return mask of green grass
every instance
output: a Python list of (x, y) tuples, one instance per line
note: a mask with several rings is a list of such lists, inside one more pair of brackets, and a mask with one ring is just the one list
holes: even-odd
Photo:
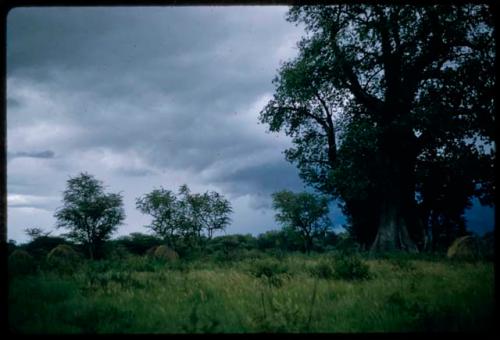
[[(43, 269), (35, 275), (20, 275), (9, 280), (9, 323), (12, 331), (22, 333), (224, 333), (260, 332), (377, 332), (436, 331), (485, 331), (491, 329), (494, 306), (494, 281), (493, 264), (487, 262), (457, 263), (439, 259), (362, 259), (369, 268), (369, 278), (361, 280), (349, 280), (327, 275), (313, 275), (318, 264), (330, 263), (335, 268), (335, 257), (324, 255), (308, 256), (297, 254), (278, 259), (268, 258), (257, 263), (252, 259), (221, 263), (205, 260), (187, 262), (181, 261), (171, 265), (136, 257), (123, 260), (84, 263), (71, 274), (64, 274)], [(269, 276), (279, 277), (280, 284), (270, 284)], [(266, 274), (255, 276), (256, 270)]]

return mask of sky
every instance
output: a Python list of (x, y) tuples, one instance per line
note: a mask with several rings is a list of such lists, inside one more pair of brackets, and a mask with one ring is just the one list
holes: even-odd
[[(271, 193), (280, 190), (302, 191), (306, 189), (295, 167), (285, 160), (283, 151), (292, 145), (290, 139), (283, 134), (271, 133), (258, 120), (259, 113), (272, 96), (274, 88), (272, 82), (281, 63), (294, 57), (297, 52), (296, 44), (304, 33), (303, 27), (286, 22), (286, 6), (202, 6), (196, 7), (167, 7), (19, 8), (10, 11), (7, 20), (7, 166), (8, 238), (22, 243), (28, 240), (23, 230), (29, 227), (39, 227), (56, 235), (64, 231), (55, 229), (54, 211), (62, 205), (62, 194), (68, 179), (84, 171), (104, 182), (107, 192), (122, 192), (127, 217), (114, 236), (149, 231), (144, 227), (152, 220), (135, 209), (135, 198), (160, 187), (175, 191), (184, 183), (194, 192), (217, 191), (230, 200), (233, 207), (232, 222), (225, 233), (250, 233), (255, 235), (278, 227), (271, 206)], [(493, 229), (493, 209), (476, 206), (466, 215), (480, 233)], [(330, 218), (336, 228), (346, 222), (337, 206), (332, 204)]]

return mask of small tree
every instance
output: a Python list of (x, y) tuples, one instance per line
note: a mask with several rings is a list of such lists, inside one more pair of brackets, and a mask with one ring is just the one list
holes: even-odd
[(108, 194), (104, 192), (103, 184), (92, 176), (86, 173), (81, 173), (79, 176), (69, 179), (67, 183), (67, 188), (63, 194), (63, 199), (64, 205), (56, 211), (55, 216), (57, 219), (57, 228), (64, 228), (69, 230), (67, 237), (85, 246), (91, 259), (95, 257), (101, 249), (104, 242), (108, 240), (119, 224), (121, 224), (125, 217), (123, 206), (123, 200), (121, 194), (110, 193)]
[(286, 190), (272, 194), (273, 206), (278, 212), (275, 219), (286, 228), (291, 228), (300, 234), (304, 242), (304, 249), (308, 254), (311, 250), (313, 238), (318, 235), (323, 235), (330, 226), (330, 221), (327, 215), (329, 210), (328, 207), (328, 200), (324, 197), (304, 192), (302, 193), (295, 193)]
[(163, 238), (172, 248), (176, 249), (181, 239), (191, 245), (200, 242), (205, 232), (211, 238), (215, 230), (222, 230), (229, 224), (230, 220), (229, 215), (232, 211), (230, 202), (217, 192), (206, 192), (202, 194), (191, 192), (188, 186), (184, 184), (180, 187), (177, 195), (171, 191), (163, 188), (153, 190), (152, 192), (136, 199), (136, 206), (143, 213), (151, 215), (153, 218), (151, 225), (147, 226), (157, 235)]
[(180, 236), (181, 226), (184, 223), (182, 213), (177, 199), (175, 195), (172, 191), (162, 188), (153, 190), (153, 191), (136, 199), (136, 207), (144, 214), (151, 215), (153, 219), (151, 223), (147, 228), (151, 229), (154, 233), (164, 239), (171, 247), (175, 249), (176, 241)]
[(216, 192), (212, 191), (203, 194), (204, 208), (204, 214), (205, 218), (203, 222), (209, 239), (211, 239), (215, 231), (219, 230), (223, 231), (230, 222), (231, 220), (228, 214), (232, 213), (232, 208), (229, 201), (220, 194)]

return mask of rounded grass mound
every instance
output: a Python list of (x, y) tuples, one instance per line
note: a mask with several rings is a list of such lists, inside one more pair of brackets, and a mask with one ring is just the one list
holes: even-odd
[(165, 245), (161, 245), (153, 248), (155, 249), (148, 253), (151, 254), (155, 259), (167, 261), (174, 261), (180, 258), (177, 252), (169, 247)]
[(60, 244), (52, 249), (47, 256), (47, 263), (51, 269), (55, 269), (59, 271), (68, 272), (74, 270), (79, 263), (81, 259), (81, 255), (70, 246), (64, 244)]
[(476, 237), (468, 235), (470, 236), (464, 236), (456, 239), (448, 249), (447, 254), (448, 259), (466, 260), (478, 260), (481, 256), (481, 247), (480, 240)]

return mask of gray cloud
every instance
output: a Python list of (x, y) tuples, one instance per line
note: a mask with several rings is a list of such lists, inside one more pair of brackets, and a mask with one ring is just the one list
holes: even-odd
[(9, 194), (7, 197), (8, 206), (15, 208), (33, 208), (38, 209), (49, 210), (53, 208), (58, 201), (57, 197), (48, 196), (28, 195), (13, 194)]
[[(45, 122), (55, 120), (80, 130), (72, 135), (68, 147), (85, 149), (98, 145), (105, 145), (115, 150), (141, 149), (151, 162), (159, 166), (187, 167), (200, 170), (210, 165), (219, 155), (230, 157), (263, 147), (263, 140), (241, 130), (241, 122), (230, 123), (232, 115), (239, 114), (253, 104), (256, 98), (272, 91), (271, 82), (280, 58), (276, 53), (295, 43), (299, 30), (283, 21), (284, 8), (265, 8), (239, 9), (194, 7), (190, 8), (133, 9), (129, 8), (81, 9), (14, 10), (9, 16), (8, 74), (21, 79), (30, 79), (37, 91), (45, 91), (53, 102), (39, 118)], [(23, 98), (12, 93), (10, 100), (22, 103)], [(232, 18), (231, 13), (239, 13), (237, 22)], [(50, 109), (65, 111), (57, 116)], [(251, 124), (256, 124), (257, 107)], [(289, 52), (283, 52), (282, 59), (286, 58)]]
[(49, 150), (44, 150), (46, 151), (34, 152), (12, 152), (14, 153), (8, 152), (7, 155), (8, 159), (18, 158), (21, 157), (34, 158), (38, 158), (47, 159), (54, 158), (55, 155), (53, 151)]
[[(294, 46), (303, 30), (284, 21), (285, 7), (259, 7), (57, 8), (18, 8), (9, 13), (7, 24), (7, 100), (8, 140), (10, 160), (8, 164), (8, 193), (17, 197), (18, 202), (10, 205), (11, 223), (29, 220), (26, 214), (38, 215), (38, 210), (19, 207), (31, 195), (60, 197), (67, 179), (83, 170), (93, 173), (115, 192), (123, 192), (127, 213), (126, 225), (122, 229), (128, 232), (147, 223), (149, 219), (135, 211), (133, 202), (136, 197), (160, 185), (174, 189), (186, 182), (194, 190), (218, 190), (236, 202), (231, 231), (251, 232), (275, 226), (272, 213), (263, 213), (270, 208), (269, 194), (288, 185), (299, 188), (301, 184), (294, 168), (284, 160), (281, 153), (289, 144), (289, 138), (264, 133), (266, 128), (257, 124), (258, 113), (273, 92), (271, 81), (280, 62), (294, 55)], [(260, 225), (251, 230), (251, 212), (259, 210)], [(31, 156), (52, 157), (51, 162), (42, 162), (44, 158), (28, 158), (27, 150), (41, 150), (53, 153), (29, 152)], [(22, 227), (9, 223), (9, 233)], [(44, 222), (51, 219), (45, 214)]]
[(253, 193), (263, 199), (269, 197), (273, 192), (286, 189), (296, 191), (300, 191), (305, 189), (303, 184), (297, 175), (297, 171), (292, 165), (284, 164), (280, 161), (276, 161), (271, 163), (266, 163), (261, 165), (249, 166), (236, 170), (228, 169), (213, 176), (213, 181), (220, 184), (230, 192), (232, 192), (236, 195), (243, 195), (249, 193)]

